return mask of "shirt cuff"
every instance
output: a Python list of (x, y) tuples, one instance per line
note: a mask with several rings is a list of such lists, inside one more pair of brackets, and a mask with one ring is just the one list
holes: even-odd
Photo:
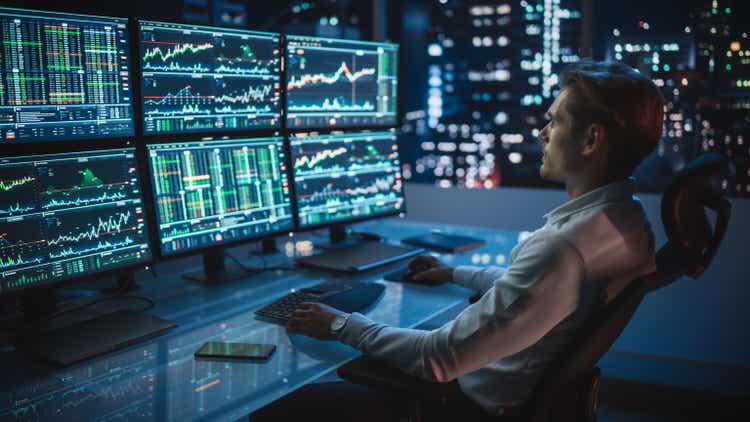
[(356, 313), (351, 313), (345, 326), (340, 332), (338, 339), (342, 342), (352, 347), (357, 348), (363, 333), (367, 326), (373, 323), (373, 321), (361, 314), (354, 312)]
[(454, 269), (453, 276), (453, 281), (458, 284), (469, 287), (473, 277), (476, 272), (481, 270), (481, 268), (474, 266), (458, 266)]

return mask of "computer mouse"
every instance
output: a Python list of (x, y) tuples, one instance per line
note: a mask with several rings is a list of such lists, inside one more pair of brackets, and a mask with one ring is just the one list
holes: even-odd
[(418, 274), (432, 269), (431, 265), (427, 263), (422, 263), (414, 268), (413, 270), (408, 270), (404, 275), (403, 280), (413, 282), (418, 282), (418, 280), (414, 280), (414, 276)]

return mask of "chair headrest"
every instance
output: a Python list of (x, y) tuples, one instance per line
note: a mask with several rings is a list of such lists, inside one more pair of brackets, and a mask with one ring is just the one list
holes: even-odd
[[(703, 154), (690, 163), (677, 176), (664, 193), (661, 204), (662, 220), (669, 242), (689, 264), (686, 273), (696, 279), (707, 267), (723, 237), (729, 217), (729, 202), (725, 200), (711, 182), (712, 177), (717, 175), (726, 164), (725, 157), (715, 153)], [(705, 212), (705, 206), (717, 211), (717, 225), (714, 230)], [(724, 227), (720, 229), (719, 225), (723, 218)]]

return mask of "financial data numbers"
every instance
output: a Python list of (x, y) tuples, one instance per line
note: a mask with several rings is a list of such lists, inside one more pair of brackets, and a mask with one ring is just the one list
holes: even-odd
[(403, 208), (402, 178), (400, 172), (398, 150), (395, 131), (378, 132), (357, 132), (322, 135), (314, 133), (298, 133), (290, 138), (297, 201), (300, 225), (306, 227), (397, 212)]
[(142, 21), (140, 25), (140, 55), (142, 75), (144, 134), (206, 132), (249, 129), (276, 128), (280, 126), (280, 47), (278, 34), (212, 28)]
[(188, 250), (208, 247), (238, 240), (256, 238), (294, 228), (290, 201), (283, 144), (283, 137), (271, 137), (227, 141), (190, 142), (186, 143), (148, 145), (148, 151), (162, 253), (168, 255)]
[(96, 272), (133, 265), (150, 259), (141, 190), (136, 167), (135, 151), (130, 149), (7, 158), (0, 158), (0, 287), (4, 290), (15, 290)]
[(75, 139), (120, 137), (132, 135), (133, 131), (127, 19), (61, 14), (0, 8), (0, 143), (21, 143)]
[(397, 68), (398, 46), (394, 44), (362, 42), (288, 36), (287, 41), (287, 73), (286, 80), (288, 117), (287, 126), (291, 128), (307, 128), (384, 126), (396, 124), (397, 88)]

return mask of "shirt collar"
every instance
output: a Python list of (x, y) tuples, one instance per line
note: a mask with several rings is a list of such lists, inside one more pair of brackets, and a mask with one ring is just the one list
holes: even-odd
[(599, 187), (580, 196), (570, 200), (544, 215), (547, 219), (548, 223), (554, 223), (562, 219), (570, 216), (585, 209), (611, 202), (616, 202), (625, 200), (631, 198), (635, 193), (635, 182), (633, 178), (623, 180)]

